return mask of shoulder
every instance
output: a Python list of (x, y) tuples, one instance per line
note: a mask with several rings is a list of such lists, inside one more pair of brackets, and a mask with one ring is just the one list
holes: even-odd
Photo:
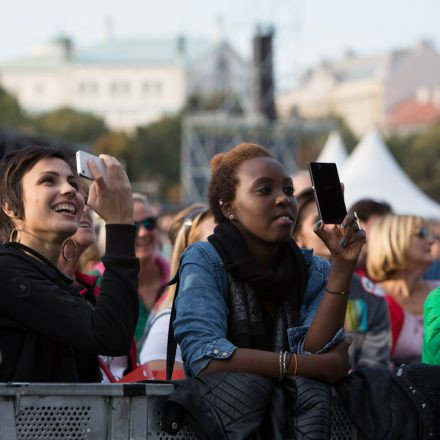
[(304, 298), (304, 303), (311, 303), (322, 291), (326, 283), (330, 269), (330, 263), (326, 260), (320, 257), (313, 255), (313, 250), (309, 249), (300, 249), (301, 251), (306, 265), (308, 278)]
[(374, 282), (369, 278), (365, 276), (360, 276), (354, 273), (353, 275), (350, 287), (350, 296), (360, 295), (363, 296), (367, 296), (371, 295), (372, 297), (385, 298), (386, 293), (382, 287), (378, 284)]
[(191, 262), (203, 263), (210, 265), (219, 267), (223, 267), (223, 262), (220, 256), (216, 250), (213, 245), (208, 242), (204, 242), (200, 241), (195, 243), (187, 248), (184, 252), (182, 256), (181, 263), (183, 264)]
[(437, 287), (429, 294), (425, 301), (425, 311), (429, 308), (437, 307), (440, 308), (440, 287)]
[(300, 249), (304, 259), (307, 268), (308, 274), (309, 282), (315, 282), (319, 283), (326, 282), (331, 266), (329, 262), (325, 259), (321, 257), (315, 256), (312, 249), (304, 249)]

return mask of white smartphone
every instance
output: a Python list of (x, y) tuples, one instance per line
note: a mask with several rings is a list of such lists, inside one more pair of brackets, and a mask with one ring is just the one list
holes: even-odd
[(93, 180), (92, 174), (90, 172), (87, 162), (89, 160), (93, 160), (101, 174), (106, 177), (106, 168), (103, 161), (98, 157), (90, 153), (80, 150), (76, 152), (76, 159), (77, 171), (78, 175), (87, 179)]

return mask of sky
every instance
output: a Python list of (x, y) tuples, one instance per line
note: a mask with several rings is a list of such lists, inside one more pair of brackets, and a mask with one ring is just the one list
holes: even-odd
[(430, 40), (440, 51), (440, 0), (434, 0), (301, 0), (100, 0), (0, 0), (0, 62), (13, 59), (28, 54), (33, 44), (46, 42), (61, 34), (70, 36), (77, 46), (91, 46), (104, 37), (105, 23), (110, 21), (115, 38), (143, 38), (181, 35), (214, 38), (222, 33), (241, 54), (251, 57), (251, 40), (257, 25), (275, 27), (275, 55), (276, 76), (282, 87), (288, 88), (305, 68), (324, 58), (331, 59), (339, 56), (346, 50), (352, 50), (360, 54), (367, 54), (411, 46), (419, 39)]

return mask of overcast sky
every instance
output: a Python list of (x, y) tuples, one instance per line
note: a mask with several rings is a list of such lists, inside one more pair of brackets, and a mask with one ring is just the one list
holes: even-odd
[(245, 55), (250, 53), (250, 39), (258, 23), (265, 25), (273, 24), (276, 29), (275, 52), (277, 76), (285, 86), (306, 66), (322, 58), (333, 58), (348, 48), (363, 54), (412, 45), (416, 40), (429, 39), (440, 49), (440, 0), (245, 0), (35, 0), (0, 0), (0, 62), (26, 54), (33, 44), (47, 41), (62, 33), (72, 37), (76, 45), (85, 46), (91, 45), (103, 38), (105, 21), (111, 21), (115, 37), (144, 37), (186, 35), (214, 37), (218, 33), (220, 17), (223, 23), (223, 33), (238, 50)]

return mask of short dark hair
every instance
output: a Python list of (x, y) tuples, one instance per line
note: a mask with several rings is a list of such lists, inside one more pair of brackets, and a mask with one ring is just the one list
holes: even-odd
[(241, 164), (248, 160), (259, 157), (265, 157), (274, 158), (267, 149), (260, 145), (251, 143), (241, 143), (225, 153), (219, 153), (213, 157), (210, 164), (212, 174), (208, 188), (208, 203), (211, 211), (217, 224), (225, 223), (227, 220), (220, 209), (219, 204), (220, 199), (224, 201), (234, 201), (236, 189), (238, 182), (236, 175), (237, 170)]
[(5, 204), (7, 204), (17, 218), (23, 219), (24, 215), (22, 184), (22, 178), (36, 163), (45, 158), (58, 158), (65, 161), (74, 170), (66, 155), (61, 149), (50, 147), (27, 147), (27, 148), (10, 151), (1, 159), (0, 164), (0, 228), (6, 238), (15, 227), (12, 221), (4, 211)]
[(372, 216), (376, 215), (383, 216), (392, 213), (391, 205), (384, 201), (380, 201), (369, 198), (363, 198), (354, 203), (349, 209), (349, 213), (356, 211), (358, 218), (363, 222), (367, 222)]
[(298, 213), (293, 232), (294, 237), (300, 230), (302, 226), (304, 219), (304, 207), (311, 203), (315, 203), (314, 193), (312, 188), (307, 188), (295, 195), (298, 205)]

